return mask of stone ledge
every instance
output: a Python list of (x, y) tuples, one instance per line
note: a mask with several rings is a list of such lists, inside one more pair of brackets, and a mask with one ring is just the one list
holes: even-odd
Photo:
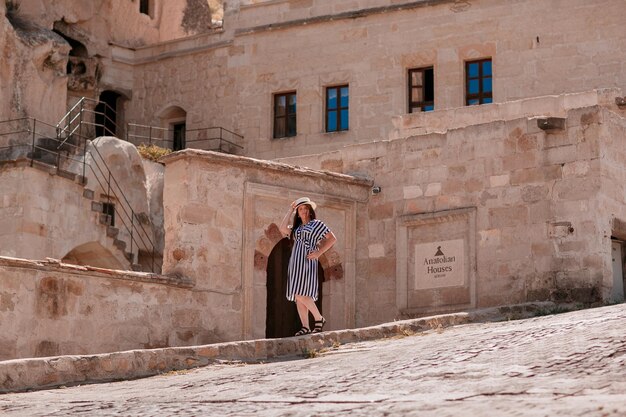
[(471, 322), (471, 316), (467, 313), (457, 313), (395, 322), (364, 328), (333, 331), (297, 337), (277, 339), (264, 339), (199, 346), (126, 351), (92, 355), (72, 355), (56, 357), (19, 359), (0, 362), (0, 393), (16, 392), (92, 383), (99, 383), (147, 377), (171, 371), (195, 368), (225, 361), (257, 362), (282, 357), (292, 357), (340, 344), (399, 336), (405, 336), (424, 331), (452, 326)]
[(160, 158), (159, 162), (166, 165), (178, 160), (187, 158), (194, 159), (201, 159), (209, 161), (213, 164), (221, 164), (229, 166), (240, 166), (274, 171), (292, 175), (299, 175), (316, 178), (342, 182), (354, 185), (370, 188), (373, 184), (373, 179), (369, 178), (364, 178), (330, 171), (318, 170), (288, 164), (284, 163), (222, 153), (218, 152), (193, 149), (188, 148), (183, 150), (171, 153)]
[(83, 265), (76, 265), (64, 263), (57, 259), (49, 258), (45, 260), (29, 260), (25, 259), (0, 256), (0, 267), (32, 269), (64, 273), (76, 275), (87, 275), (94, 277), (108, 278), (172, 286), (182, 288), (193, 288), (195, 285), (195, 281), (187, 277), (172, 275), (163, 275), (152, 273), (121, 270), (115, 270)]
[[(397, 4), (351, 10), (347, 11), (297, 19), (292, 19), (284, 21), (263, 24), (251, 27), (240, 28), (235, 30), (235, 36), (240, 36), (273, 30), (284, 29), (294, 27), (342, 20), (362, 18), (370, 15), (388, 13), (414, 9), (422, 7), (434, 6), (439, 4), (455, 2), (457, 0), (415, 0), (413, 1), (397, 2)], [(242, 5), (241, 10), (263, 7), (277, 3), (283, 3), (284, 1), (258, 3), (247, 5)]]

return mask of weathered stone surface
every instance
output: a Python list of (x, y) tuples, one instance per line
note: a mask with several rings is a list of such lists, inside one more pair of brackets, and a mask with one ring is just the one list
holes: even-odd
[[(626, 412), (623, 402), (623, 340), (619, 331), (626, 324), (623, 305), (498, 323), (478, 323), (450, 327), (449, 316), (399, 322), (373, 328), (349, 330), (288, 339), (258, 340), (251, 344), (222, 344), (177, 350), (138, 351), (88, 357), (46, 358), (0, 364), (1, 380), (9, 382), (8, 390), (37, 383), (79, 385), (59, 390), (6, 394), (0, 410), (8, 416), (49, 414), (51, 407), (65, 415), (147, 415), (180, 413), (233, 416), (251, 413), (261, 416), (288, 414), (296, 416), (335, 414), (356, 416), (389, 415), (439, 416), (443, 414), (467, 417), (499, 412), (529, 417), (539, 414), (563, 417), (598, 415), (617, 416)], [(549, 311), (554, 306), (538, 304), (499, 309), (499, 317), (517, 318)], [(155, 378), (111, 383), (107, 381), (157, 374)], [(182, 371), (191, 367), (205, 365), (203, 369)], [(98, 385), (88, 385), (88, 381), (104, 381)], [(47, 373), (48, 378), (35, 378), (42, 373)]]
[[(176, 345), (195, 344), (202, 341), (210, 322), (197, 324), (198, 317), (204, 317), (204, 303), (193, 300), (192, 293), (188, 290), (193, 284), (189, 279), (181, 277), (168, 277), (151, 274), (126, 271), (116, 271), (92, 267), (62, 264), (58, 261), (30, 261), (0, 256), (0, 280), (2, 287), (12, 293), (0, 292), (0, 320), (2, 327), (0, 338), (0, 361), (24, 357), (76, 354), (88, 352), (97, 353), (134, 348)], [(187, 307), (184, 323), (189, 323), (189, 317), (194, 317), (193, 327), (198, 328), (192, 338), (183, 332), (184, 338), (171, 337), (172, 331), (182, 329), (172, 324), (173, 318), (180, 309), (179, 304)], [(31, 328), (31, 332), (24, 332), (23, 328)], [(150, 337), (144, 335), (149, 331)]]

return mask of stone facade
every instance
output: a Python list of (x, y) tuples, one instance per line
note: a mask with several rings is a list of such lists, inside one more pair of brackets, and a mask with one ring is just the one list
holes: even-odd
[(267, 264), (272, 250), (281, 238), (278, 226), (291, 202), (302, 195), (307, 195), (318, 203), (317, 217), (324, 220), (338, 237), (338, 243), (320, 259), (326, 280), (323, 284), (323, 310), (328, 316), (328, 329), (341, 329), (357, 325), (356, 310), (360, 303), (355, 297), (357, 277), (356, 255), (363, 250), (357, 222), (358, 213), (364, 211), (371, 185), (371, 181), (340, 174), (294, 168), (287, 165), (202, 151), (186, 150), (163, 158), (166, 167), (164, 193), (165, 223), (164, 273), (195, 277), (195, 290), (210, 292), (221, 298), (221, 302), (206, 306), (206, 314), (215, 319), (223, 340), (262, 338), (266, 335)]
[[(147, 270), (160, 271), (161, 257), (163, 247), (162, 166), (154, 167), (152, 163), (142, 160), (135, 147), (127, 142), (112, 137), (101, 137), (89, 143), (85, 165), (78, 159), (63, 163), (60, 169), (49, 165), (24, 159), (0, 164), (0, 170), (3, 180), (0, 184), (0, 190), (3, 197), (0, 207), (2, 225), (0, 245), (0, 256), (22, 257), (29, 259), (43, 259), (49, 257), (77, 264), (128, 270), (134, 264), (143, 263)], [(109, 213), (103, 205), (115, 206), (115, 214)], [(148, 184), (144, 167), (148, 167), (152, 173)]]
[(0, 257), (0, 320), (2, 324), (0, 339), (0, 361), (18, 358), (108, 352), (141, 348), (151, 348), (212, 343), (221, 340), (212, 333), (213, 320), (204, 314), (204, 306), (211, 301), (211, 295), (190, 290), (194, 283), (187, 279), (157, 276), (152, 274), (114, 271), (89, 267), (79, 267), (51, 262), (39, 262)]
[[(370, 175), (382, 191), (369, 200), (367, 218), (361, 221), (367, 229), (369, 251), (358, 251), (358, 299), (365, 300), (361, 324), (389, 320), (397, 313), (414, 314), (460, 308), (484, 307), (547, 299), (590, 302), (609, 298), (615, 282), (611, 268), (611, 238), (623, 239), (624, 195), (623, 177), (626, 160), (616, 144), (623, 136), (625, 110), (615, 105), (615, 95), (621, 96), (620, 91), (601, 91), (560, 97), (539, 98), (507, 103), (493, 109), (492, 120), (482, 119), (480, 124), (446, 130), (430, 133), (422, 132), (430, 117), (434, 126), (441, 120), (451, 120), (463, 114), (464, 109), (408, 115), (397, 121), (396, 139), (354, 146), (323, 154), (282, 159), (286, 163), (321, 169), (331, 166), (344, 172)], [(431, 289), (416, 289), (415, 246), (424, 242), (444, 242), (461, 238), (465, 245), (467, 275), (459, 284), (441, 288), (433, 278)], [(561, 116), (564, 121), (563, 130), (543, 130), (539, 126), (547, 116)], [(520, 118), (516, 116), (524, 108), (536, 108), (540, 113)]]
[[(53, 2), (17, 0), (0, 4), (0, 47), (8, 59), (4, 60), (0, 75), (0, 120), (26, 116), (55, 124), (66, 111), (66, 106), (71, 107), (79, 97), (85, 96), (97, 99), (102, 91), (112, 90), (129, 100), (132, 95), (132, 69), (123, 63), (125, 53), (138, 47), (209, 32), (221, 27), (223, 8), (220, 0), (148, 1), (147, 13), (140, 12), (140, 0), (100, 0), (81, 2), (63, 0)], [(122, 103), (120, 103), (120, 117), (123, 121)]]
[[(131, 145), (112, 144), (111, 165), (132, 196), (138, 213), (157, 229), (149, 232), (163, 249), (163, 277), (150, 275), (132, 285), (131, 293), (151, 293), (134, 322), (123, 325), (123, 315), (114, 315), (107, 324), (122, 326), (106, 349), (196, 343), (266, 337), (269, 265), (281, 241), (277, 227), (289, 202), (305, 194), (314, 199), (339, 240), (323, 259), (322, 308), (331, 330), (370, 325), (401, 317), (544, 300), (590, 303), (623, 299), (623, 276), (613, 272), (611, 243), (626, 241), (626, 156), (620, 146), (626, 128), (623, 18), (626, 6), (622, 0), (551, 2), (536, 0), (364, 0), (352, 1), (302, 0), (234, 1), (225, 6), (223, 26), (207, 18), (217, 3), (190, 0), (174, 2), (152, 1), (154, 15), (141, 15), (137, 1), (128, 1), (115, 10), (111, 0), (101, 0), (73, 8), (73, 2), (29, 2), (20, 12), (10, 11), (0, 2), (0, 46), (16, 56), (0, 68), (0, 120), (25, 116), (46, 120), (52, 130), (66, 110), (83, 96), (97, 99), (104, 90), (113, 93), (120, 136), (127, 134), (126, 121), (162, 129), (183, 121), (188, 130), (220, 125), (244, 136), (244, 148), (239, 157), (188, 149), (163, 158), (164, 168), (151, 166), (148, 181)], [(2, 221), (5, 239), (0, 254), (30, 258), (53, 257), (110, 268), (127, 268), (134, 262), (116, 251), (82, 196), (83, 186), (14, 161), (2, 166)], [(28, 321), (39, 316), (38, 304), (49, 297), (39, 287), (62, 288), (78, 304), (95, 300), (92, 308), (129, 309), (128, 291), (109, 291), (114, 285), (89, 289), (92, 269), (66, 283), (65, 272), (52, 271), (54, 284), (30, 265), (24, 273), (23, 310), (8, 292), (1, 301)], [(466, 106), (466, 61), (491, 59), (493, 104)], [(408, 114), (409, 69), (433, 67), (434, 112)], [(41, 339), (5, 343), (6, 357), (103, 350), (62, 343), (42, 330)], [(349, 89), (349, 130), (326, 133), (326, 91), (341, 85)], [(274, 139), (274, 96), (285, 93), (297, 94), (296, 135)], [(159, 320), (154, 305), (172, 297), (163, 326), (129, 337), (144, 322)], [(0, 137), (0, 147), (31, 142), (30, 135)], [(174, 277), (189, 281), (183, 289), (153, 288)], [(0, 268), (0, 277), (10, 281), (13, 265)], [(53, 330), (69, 324), (53, 317), (47, 322)], [(88, 187), (99, 181), (86, 174)], [(16, 159), (14, 154), (3, 152), (4, 159)]]
[[(434, 70), (434, 106), (436, 110), (458, 108), (465, 104), (465, 61), (490, 57), (493, 62), (493, 102), (500, 103), (526, 98), (611, 87), (626, 88), (624, 65), (620, 50), (625, 41), (622, 21), (625, 11), (622, 0), (595, 2), (576, 0), (564, 4), (537, 0), (506, 2), (491, 0), (469, 1), (404, 1), (372, 0), (353, 2), (330, 2), (325, 0), (242, 2), (225, 9), (225, 31), (176, 42), (143, 47), (129, 54), (125, 62), (132, 63), (135, 74), (133, 101), (128, 104), (127, 120), (160, 126), (161, 112), (174, 105), (186, 110), (188, 127), (223, 126), (245, 136), (245, 155), (267, 159), (323, 152), (353, 144), (386, 139), (393, 130), (392, 117), (408, 113), (408, 69), (433, 66)], [(348, 84), (350, 99), (349, 131), (325, 133), (325, 88)], [(287, 92), (297, 93), (297, 137), (273, 140), (273, 94)]]

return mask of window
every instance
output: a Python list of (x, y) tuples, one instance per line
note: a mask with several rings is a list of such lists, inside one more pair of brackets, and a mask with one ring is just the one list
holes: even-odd
[(345, 131), (349, 129), (349, 87), (346, 85), (343, 86), (331, 87), (326, 88), (326, 132), (330, 132)]
[(296, 127), (296, 92), (280, 94), (274, 95), (274, 138), (291, 137), (296, 136), (297, 132)]
[(482, 60), (472, 61), (466, 62), (466, 105), (477, 105), (481, 104), (492, 103), (492, 63), (491, 59), (484, 59)]
[(140, 13), (148, 15), (150, 15), (150, 0), (140, 0), (139, 6), (140, 10)]
[(430, 111), (434, 110), (434, 71), (432, 66), (427, 68), (409, 69), (408, 79), (409, 81), (408, 85), (409, 91), (408, 95), (409, 99), (408, 109), (409, 113), (424, 111)]
[(108, 216), (109, 216), (110, 221), (107, 225), (114, 226), (115, 226), (115, 205), (112, 203), (104, 203), (103, 201), (102, 206), (102, 213)]

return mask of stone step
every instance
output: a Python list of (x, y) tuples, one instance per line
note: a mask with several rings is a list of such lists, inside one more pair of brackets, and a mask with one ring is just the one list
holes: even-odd
[(126, 249), (126, 242), (115, 238), (113, 244), (119, 249), (123, 251)]
[(104, 213), (101, 213), (99, 217), (99, 222), (104, 225), (111, 226), (112, 219), (111, 216)]
[[(93, 200), (95, 196), (94, 190), (84, 189), (83, 193), (83, 197), (87, 198), (88, 199)], [(101, 207), (100, 210), (101, 211), (102, 211)]]
[(68, 141), (64, 141), (63, 139), (49, 138), (38, 138), (36, 147), (55, 152), (75, 153), (78, 148)]
[(115, 227), (111, 226), (108, 226), (107, 229), (106, 233), (108, 237), (110, 237), (114, 239), (116, 239), (119, 233), (119, 229)]
[(69, 179), (73, 181), (75, 181), (77, 174), (74, 173), (66, 170), (61, 169), (57, 169), (57, 175)]
[(56, 171), (56, 166), (47, 163), (36, 159), (35, 159), (31, 161), (33, 167), (49, 173), (50, 174), (54, 174)]
[(50, 165), (54, 165), (56, 167), (59, 160), (58, 153), (56, 152), (43, 150), (39, 148), (35, 148), (34, 150), (28, 153), (27, 157), (33, 159), (33, 160), (42, 162)]

